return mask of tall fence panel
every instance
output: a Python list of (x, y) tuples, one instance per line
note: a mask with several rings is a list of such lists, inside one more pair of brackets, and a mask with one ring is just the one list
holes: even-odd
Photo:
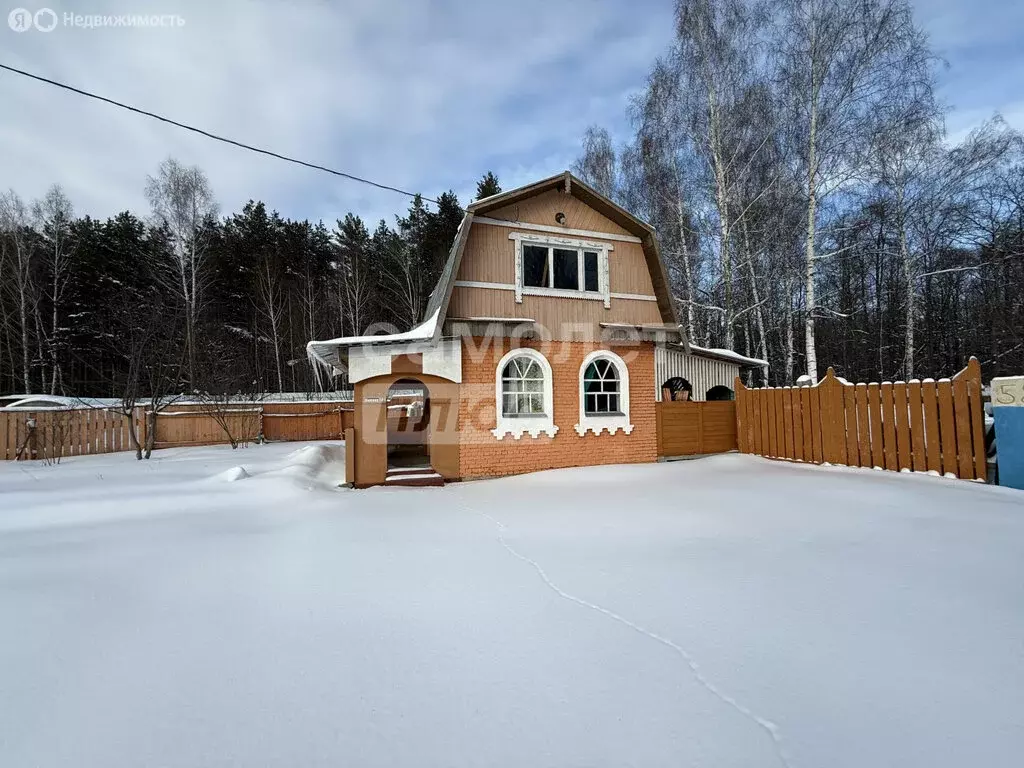
[(737, 430), (736, 401), (710, 401), (704, 402), (682, 401), (663, 401), (656, 404), (659, 456), (667, 457), (701, 455), (731, 451), (737, 449)]
[(973, 357), (965, 368), (951, 379), (861, 384), (843, 382), (830, 367), (825, 377), (814, 387), (747, 389), (738, 378), (735, 387), (739, 451), (778, 459), (900, 470), (937, 472), (965, 479), (986, 479), (986, 471), (980, 363)]
[(33, 459), (56, 461), (63, 457), (114, 452), (130, 449), (128, 431), (129, 419), (121, 413), (107, 408), (85, 408), (72, 410), (8, 411), (0, 409), (0, 460)]

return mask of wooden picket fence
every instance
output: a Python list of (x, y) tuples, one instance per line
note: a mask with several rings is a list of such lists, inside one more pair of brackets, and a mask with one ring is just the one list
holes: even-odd
[(749, 389), (736, 379), (736, 394), (739, 451), (773, 458), (894, 470), (931, 471), (967, 479), (985, 479), (987, 471), (984, 438), (981, 368), (976, 358), (972, 358), (966, 367), (950, 380), (848, 384), (837, 378), (832, 368), (817, 386)]
[(64, 457), (131, 450), (128, 419), (118, 412), (103, 408), (84, 408), (72, 410), (10, 411), (0, 410), (0, 460), (37, 459), (56, 461)]
[[(103, 408), (27, 411), (0, 411), (0, 460), (33, 459), (56, 461), (65, 457), (127, 451), (133, 450), (128, 427), (133, 420), (139, 440), (144, 443), (146, 438), (145, 408), (137, 407), (130, 418), (115, 410)], [(240, 404), (225, 419), (233, 435), (248, 443), (261, 434), (267, 441), (287, 441), (339, 439), (353, 422), (352, 401), (319, 401), (310, 403), (291, 402)], [(164, 448), (218, 444), (228, 442), (224, 429), (210, 413), (207, 405), (183, 404), (171, 406), (157, 415), (154, 447)]]

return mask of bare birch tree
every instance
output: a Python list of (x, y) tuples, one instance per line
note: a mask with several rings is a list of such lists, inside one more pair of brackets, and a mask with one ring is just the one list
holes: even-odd
[(59, 388), (64, 391), (62, 373), (62, 355), (67, 343), (66, 334), (62, 319), (63, 303), (70, 279), (74, 252), (74, 247), (71, 241), (71, 224), (74, 218), (74, 209), (69, 199), (59, 185), (52, 185), (42, 199), (36, 201), (32, 207), (33, 218), (42, 240), (40, 251), (41, 261), (48, 274), (48, 296), (50, 315), (46, 343), (49, 353), (51, 368), (50, 394), (56, 394)]
[(30, 325), (36, 304), (35, 289), (33, 280), (35, 249), (29, 230), (29, 217), (24, 203), (13, 189), (0, 196), (0, 246), (3, 250), (4, 259), (10, 270), (10, 283), (15, 299), (21, 347), (22, 377), (24, 391), (27, 395), (32, 392), (30, 376)]
[(607, 130), (598, 126), (592, 126), (587, 128), (583, 138), (583, 152), (574, 164), (573, 169), (581, 179), (605, 196), (613, 199), (617, 197), (618, 183), (618, 168), (615, 148)]
[(276, 269), (275, 263), (268, 255), (261, 259), (256, 271), (256, 294), (253, 298), (254, 304), (265, 325), (264, 327), (273, 348), (276, 378), (279, 393), (284, 391), (281, 347), (285, 316), (284, 294), (281, 278)]
[(170, 263), (164, 266), (164, 286), (176, 295), (183, 304), (185, 315), (185, 343), (186, 367), (190, 380), (196, 380), (196, 330), (202, 306), (203, 293), (208, 277), (206, 259), (209, 240), (208, 225), (217, 215), (218, 207), (206, 175), (196, 166), (186, 167), (173, 158), (168, 158), (159, 165), (156, 176), (148, 176), (145, 191), (156, 221), (167, 229), (171, 237), (172, 249)]
[(778, 65), (787, 112), (788, 136), (794, 147), (795, 173), (803, 178), (806, 209), (804, 284), (805, 340), (805, 362), (812, 381), (817, 382), (817, 356), (815, 342), (816, 299), (815, 288), (818, 261), (829, 256), (818, 252), (817, 243), (822, 205), (829, 196), (845, 186), (863, 170), (875, 111), (896, 91), (904, 90), (908, 78), (918, 77), (924, 69), (915, 57), (928, 54), (918, 44), (921, 39), (908, 0), (865, 0), (853, 4), (844, 0), (782, 0), (782, 37), (778, 52)]

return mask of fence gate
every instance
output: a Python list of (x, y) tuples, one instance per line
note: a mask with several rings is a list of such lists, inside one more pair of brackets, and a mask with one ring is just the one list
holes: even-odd
[(698, 455), (727, 452), (738, 448), (736, 410), (736, 403), (732, 401), (693, 402), (689, 401), (663, 401), (656, 404), (659, 457), (668, 457)]
[(836, 377), (832, 368), (817, 386), (747, 389), (737, 377), (736, 385), (739, 451), (780, 459), (853, 466), (940, 473), (966, 479), (986, 479), (986, 469), (980, 363), (973, 357), (967, 367), (950, 379), (852, 385)]

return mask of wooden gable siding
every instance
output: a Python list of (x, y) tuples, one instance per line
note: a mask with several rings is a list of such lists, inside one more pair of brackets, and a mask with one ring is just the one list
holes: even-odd
[[(541, 296), (524, 296), (522, 304), (516, 304), (514, 291), (463, 287), (455, 286), (448, 312), (450, 318), (491, 317), (532, 319), (549, 331), (555, 340), (578, 340), (597, 339), (601, 337), (600, 323), (660, 324), (662, 320), (656, 302), (613, 298), (609, 309), (604, 308), (603, 302), (585, 299), (570, 299)], [(581, 324), (588, 326), (584, 328), (572, 327)]]
[(630, 235), (631, 233), (573, 196), (557, 190), (550, 190), (528, 199), (495, 210), (482, 215), (489, 218), (516, 221), (552, 226), (560, 226), (554, 217), (558, 212), (564, 213), (566, 217), (565, 227), (569, 228), (624, 235)]
[[(510, 225), (506, 227), (479, 222), (475, 222), (469, 234), (466, 250), (456, 280), (510, 284), (515, 284), (515, 246), (508, 234), (517, 231), (528, 232)], [(654, 289), (641, 244), (608, 240), (614, 248), (609, 254), (609, 271), (610, 289), (612, 293), (624, 293), (654, 297)], [(595, 236), (590, 237), (568, 236), (574, 239), (602, 240)], [(532, 236), (543, 237), (545, 233), (529, 231)]]
[(475, 222), (471, 228), (457, 277), (457, 281), (476, 281), (507, 284), (513, 284), (515, 280), (514, 245), (508, 236), (512, 230), (502, 227), (491, 226)]
[(616, 242), (609, 256), (610, 289), (612, 293), (625, 293), (655, 297), (654, 287), (641, 244), (636, 243)]

